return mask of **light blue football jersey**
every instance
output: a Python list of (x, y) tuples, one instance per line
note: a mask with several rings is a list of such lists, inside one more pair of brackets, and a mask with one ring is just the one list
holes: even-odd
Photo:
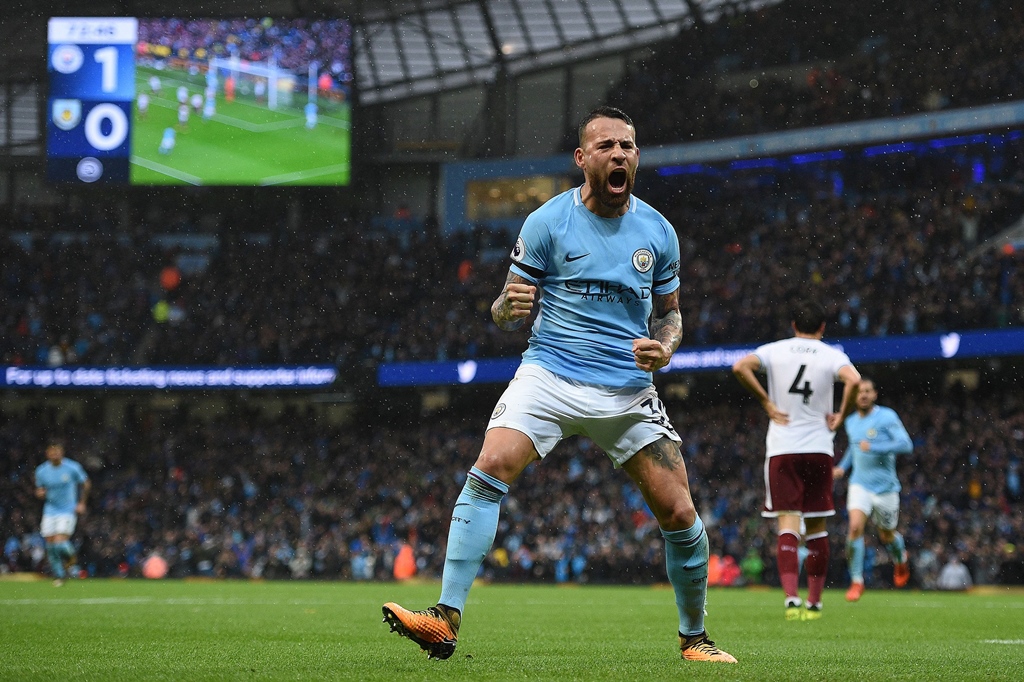
[[(872, 493), (879, 494), (901, 491), (901, 487), (896, 471), (896, 454), (907, 454), (913, 450), (913, 442), (895, 411), (886, 407), (875, 405), (869, 414), (862, 417), (859, 412), (855, 412), (846, 418), (844, 424), (849, 443), (843, 458), (838, 465), (846, 471), (853, 470), (848, 483), (860, 485)], [(860, 443), (865, 440), (870, 443), (870, 450), (866, 453), (860, 449)]]
[(74, 460), (64, 458), (59, 466), (54, 466), (48, 461), (38, 466), (35, 472), (35, 486), (46, 489), (46, 495), (43, 511), (43, 515), (74, 513), (78, 500), (78, 486), (86, 481), (88, 477), (82, 466)]
[(673, 226), (657, 211), (632, 195), (625, 215), (611, 220), (594, 215), (583, 203), (579, 187), (552, 198), (527, 217), (512, 253), (511, 271), (537, 285), (542, 295), (523, 363), (540, 365), (556, 374), (579, 381), (611, 387), (643, 387), (652, 384), (652, 375), (635, 367), (631, 340), (649, 336), (648, 322), (653, 308), (652, 296), (673, 293), (679, 286), (679, 243)]

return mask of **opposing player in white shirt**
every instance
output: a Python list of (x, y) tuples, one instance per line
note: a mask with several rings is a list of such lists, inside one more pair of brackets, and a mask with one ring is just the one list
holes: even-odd
[[(734, 364), (733, 371), (740, 383), (759, 400), (770, 419), (767, 435), (765, 472), (766, 498), (762, 516), (778, 519), (777, 559), (779, 575), (785, 594), (785, 615), (787, 620), (813, 620), (821, 617), (821, 599), (829, 562), (829, 547), (826, 519), (835, 514), (833, 499), (833, 467), (835, 431), (855, 409), (856, 389), (861, 376), (846, 354), (822, 342), (825, 325), (825, 309), (815, 301), (801, 300), (793, 308), (792, 324), (794, 337), (760, 346)], [(803, 538), (808, 552), (804, 565), (807, 573), (808, 594), (805, 604), (798, 595), (799, 567), (798, 554), (802, 520), (807, 530)], [(834, 384), (839, 381), (845, 385), (839, 413), (833, 413)], [(756, 374), (760, 370), (767, 374), (767, 391), (761, 384)]]

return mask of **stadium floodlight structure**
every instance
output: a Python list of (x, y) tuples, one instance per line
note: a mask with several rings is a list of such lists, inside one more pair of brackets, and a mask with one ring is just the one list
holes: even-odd
[(265, 62), (253, 62), (242, 60), (236, 55), (226, 58), (214, 57), (209, 60), (209, 72), (216, 74), (221, 70), (228, 72), (236, 81), (243, 78), (248, 80), (265, 79), (267, 87), (267, 107), (272, 110), (278, 109), (278, 95), (283, 93), (286, 105), (291, 104), (291, 96), (295, 89), (297, 80), (295, 75), (289, 71), (278, 66), (276, 58), (272, 56)]

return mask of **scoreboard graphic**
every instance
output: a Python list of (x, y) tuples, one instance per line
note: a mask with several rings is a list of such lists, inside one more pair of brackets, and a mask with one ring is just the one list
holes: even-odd
[(49, 84), (45, 115), (47, 180), (53, 184), (89, 184), (127, 186), (202, 185), (243, 186), (342, 186), (350, 184), (352, 111), (351, 23), (343, 19), (247, 17), (212, 18), (52, 17), (48, 23), (47, 69)]
[(129, 179), (129, 160), (131, 156), (131, 125), (135, 86), (134, 48), (139, 25), (135, 18), (51, 18), (48, 24), (48, 71), (50, 83), (47, 113), (47, 178), (53, 182), (127, 183)]

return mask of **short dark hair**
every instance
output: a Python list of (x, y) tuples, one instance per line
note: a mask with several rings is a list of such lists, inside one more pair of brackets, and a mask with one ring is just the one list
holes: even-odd
[(810, 334), (817, 333), (826, 319), (826, 313), (823, 305), (817, 301), (812, 299), (802, 299), (795, 302), (792, 307), (792, 321), (797, 331), (801, 333)]
[(52, 447), (59, 447), (64, 448), (65, 444), (64, 438), (60, 436), (52, 436), (47, 439), (47, 448)]
[(600, 106), (588, 113), (581, 121), (578, 126), (578, 135), (580, 148), (584, 142), (585, 129), (590, 122), (598, 118), (612, 118), (621, 120), (631, 127), (636, 129), (630, 117), (621, 110), (615, 107), (609, 106)]

